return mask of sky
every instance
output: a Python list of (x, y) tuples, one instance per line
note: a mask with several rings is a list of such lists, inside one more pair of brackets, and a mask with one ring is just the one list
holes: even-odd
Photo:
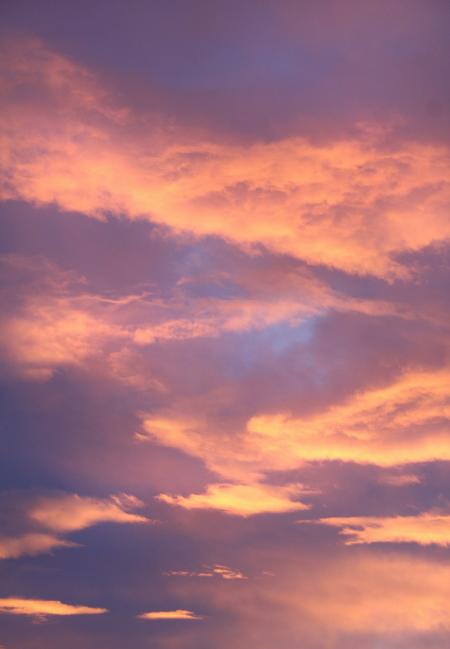
[(39, 0), (4, 0), (0, 10), (0, 267), (2, 300), (0, 350), (0, 649), (448, 649), (450, 637), (450, 6), (446, 0), (260, 0)]

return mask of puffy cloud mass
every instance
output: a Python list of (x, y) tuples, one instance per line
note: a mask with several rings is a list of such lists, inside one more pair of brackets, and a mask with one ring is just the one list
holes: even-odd
[(365, 389), (349, 397), (344, 403), (340, 403), (316, 414), (300, 418), (282, 414), (254, 416), (248, 423), (248, 445), (278, 468), (290, 468), (303, 461), (338, 460), (377, 464), (386, 467), (409, 463), (423, 462), (450, 458), (450, 385), (448, 369), (433, 371), (408, 371), (393, 382), (381, 388)]
[[(79, 211), (101, 219), (107, 213), (126, 214), (130, 219), (145, 218), (167, 226), (174, 232), (189, 232), (196, 236), (217, 235), (242, 246), (262, 245), (276, 252), (287, 253), (313, 264), (321, 264), (360, 274), (371, 274), (389, 278), (405, 275), (406, 270), (396, 258), (401, 253), (420, 249), (450, 236), (447, 209), (450, 194), (448, 149), (444, 146), (416, 143), (388, 147), (379, 145), (386, 133), (385, 125), (362, 126), (356, 136), (319, 146), (299, 137), (245, 146), (239, 143), (222, 142), (207, 134), (190, 133), (180, 127), (165, 125), (163, 118), (144, 119), (127, 108), (116, 106), (110, 94), (92, 74), (33, 40), (7, 46), (2, 59), (3, 117), (2, 121), (3, 169), (8, 171), (3, 189), (5, 196), (42, 204), (55, 203), (63, 210)], [(20, 86), (30, 89), (25, 101), (17, 90)], [(40, 103), (29, 100), (33, 92), (39, 92)], [(427, 227), (421, 227), (426, 213)]]
[(166, 494), (159, 494), (158, 499), (166, 503), (179, 506), (188, 509), (217, 509), (233, 515), (246, 516), (258, 514), (290, 512), (309, 508), (303, 502), (294, 499), (302, 494), (303, 489), (301, 485), (295, 485), (275, 486), (263, 484), (233, 484), (219, 483), (208, 485), (207, 492), (185, 496), (174, 496)]
[[(249, 419), (244, 430), (226, 436), (208, 431), (208, 422), (180, 417), (166, 418), (144, 418), (144, 432), (137, 436), (142, 440), (149, 439), (181, 450), (203, 460), (210, 470), (221, 476), (243, 484), (211, 484), (205, 494), (192, 494), (188, 496), (160, 496), (165, 502), (189, 508), (209, 507), (244, 513), (266, 511), (292, 511), (302, 506), (292, 498), (301, 492), (297, 486), (270, 487), (261, 483), (262, 478), (271, 472), (298, 469), (310, 462), (336, 460), (396, 468), (404, 464), (450, 459), (450, 383), (447, 369), (433, 370), (410, 370), (394, 378), (384, 387), (369, 387), (353, 393), (339, 403), (301, 417), (283, 413), (279, 414), (257, 415)], [(421, 480), (409, 471), (402, 474), (392, 473), (382, 479), (392, 486), (417, 484)]]
[[(309, 491), (296, 485), (272, 486), (263, 483), (264, 477), (275, 471), (287, 471), (300, 468), (311, 462), (337, 460), (362, 464), (373, 464), (393, 469), (404, 464), (450, 459), (450, 383), (447, 369), (431, 370), (409, 370), (395, 377), (385, 387), (368, 387), (352, 394), (339, 403), (301, 417), (284, 414), (257, 415), (249, 419), (243, 431), (228, 435), (224, 444), (224, 435), (209, 431), (209, 422), (181, 417), (163, 418), (148, 417), (144, 419), (144, 433), (137, 434), (140, 441), (153, 440), (167, 446), (171, 446), (203, 460), (208, 468), (228, 481), (209, 484), (205, 492), (182, 495), (160, 494), (159, 500), (188, 509), (217, 509), (242, 516), (271, 512), (288, 512), (307, 507), (300, 497)], [(410, 472), (394, 473), (383, 478), (388, 486), (406, 486), (420, 483), (420, 479)]]

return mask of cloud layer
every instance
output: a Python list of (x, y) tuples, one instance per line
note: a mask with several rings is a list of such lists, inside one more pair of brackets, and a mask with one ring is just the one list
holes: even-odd
[[(361, 125), (359, 136), (319, 146), (295, 137), (274, 143), (245, 146), (215, 141), (210, 135), (193, 133), (133, 114), (127, 107), (118, 107), (94, 75), (34, 40), (5, 47), (2, 86), (8, 99), (3, 102), (3, 168), (8, 171), (4, 185), (5, 196), (42, 204), (56, 203), (62, 210), (82, 212), (101, 219), (110, 212), (134, 218), (147, 218), (179, 232), (189, 232), (196, 236), (217, 235), (243, 246), (265, 246), (276, 252), (287, 253), (313, 264), (320, 264), (351, 272), (392, 278), (408, 271), (395, 259), (404, 252), (416, 251), (450, 236), (446, 208), (450, 196), (448, 178), (450, 163), (447, 147), (416, 143), (390, 148), (379, 146), (388, 128), (385, 124)], [(23, 85), (41, 93), (44, 101), (34, 110), (19, 98), (17, 88)], [(420, 227), (426, 214), (427, 228)]]
[(243, 0), (238, 3), (97, 3), (18, 0), (5, 8), (0, 33), (0, 228), (0, 328), (0, 564), (0, 646), (9, 649), (124, 649), (274, 649), (440, 649), (449, 646), (450, 332), (450, 179), (449, 11), (445, 4), (401, 0), (374, 4), (325, 0), (323, 4)]

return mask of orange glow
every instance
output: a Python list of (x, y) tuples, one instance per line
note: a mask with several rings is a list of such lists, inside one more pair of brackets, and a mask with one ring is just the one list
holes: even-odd
[(59, 532), (78, 530), (103, 522), (126, 523), (149, 523), (149, 518), (126, 511), (123, 507), (142, 507), (143, 503), (136, 498), (125, 495), (105, 500), (95, 499), (71, 494), (48, 498), (40, 498), (37, 504), (29, 510), (29, 518), (52, 530)]
[(446, 547), (450, 546), (450, 515), (430, 512), (416, 515), (406, 516), (378, 517), (340, 517), (319, 519), (317, 522), (322, 524), (340, 528), (340, 534), (345, 537), (346, 545), (370, 543), (416, 543), (422, 545), (430, 545), (434, 544)]
[(450, 458), (450, 438), (448, 434), (448, 422), (450, 418), (450, 376), (447, 370), (431, 372), (411, 372), (399, 377), (397, 381), (386, 387), (366, 390), (356, 394), (345, 403), (334, 406), (318, 414), (302, 418), (295, 418), (283, 414), (253, 417), (248, 423), (248, 445), (267, 457), (267, 462), (281, 469), (293, 467), (302, 461), (339, 460), (377, 464), (385, 466)]
[(390, 633), (426, 631), (442, 628), (449, 628), (448, 607), (448, 599), (450, 592), (450, 566), (418, 559), (395, 555), (391, 557), (383, 557), (375, 555), (353, 560), (345, 560), (334, 565), (328, 564), (326, 572), (321, 574), (314, 592), (310, 592), (303, 602), (298, 601), (297, 605), (305, 610), (318, 623), (345, 631), (365, 633), (369, 632)]
[(159, 494), (158, 499), (166, 503), (179, 506), (188, 509), (217, 509), (233, 515), (244, 516), (259, 514), (288, 512), (307, 509), (307, 505), (293, 499), (301, 494), (303, 489), (301, 485), (274, 486), (262, 484), (209, 484), (206, 493), (200, 494), (192, 494), (186, 497), (182, 496), (173, 496), (165, 494)]
[(140, 619), (149, 620), (200, 620), (204, 618), (196, 614), (191, 611), (182, 609), (177, 609), (172, 611), (156, 611), (146, 612), (136, 616)]
[[(0, 265), (4, 273), (12, 272), (23, 273), (30, 277), (30, 284), (39, 277), (40, 291), (34, 290), (32, 286), (21, 293), (19, 305), (14, 312), (1, 314), (0, 322), (4, 336), (0, 342), (0, 350), (17, 373), (24, 378), (43, 381), (51, 378), (57, 368), (72, 366), (84, 367), (102, 355), (108, 355), (104, 370), (118, 381), (146, 388), (165, 389), (162, 384), (148, 376), (140, 376), (136, 371), (132, 353), (139, 354), (142, 347), (167, 341), (181, 341), (205, 337), (216, 338), (226, 333), (260, 330), (281, 323), (296, 327), (311, 317), (321, 315), (330, 310), (378, 315), (396, 315), (398, 310), (395, 304), (350, 298), (333, 291), (306, 271), (298, 272), (280, 282), (279, 295), (274, 297), (269, 291), (253, 286), (247, 277), (239, 278), (245, 291), (251, 293), (249, 298), (236, 297), (227, 299), (211, 298), (183, 299), (178, 295), (165, 300), (153, 299), (146, 293), (126, 295), (116, 299), (110, 299), (83, 291), (83, 279), (65, 271), (60, 267), (35, 259), (11, 255), (0, 255)], [(145, 323), (136, 325), (136, 316)], [(276, 280), (268, 273), (267, 282)]]
[(442, 649), (450, 647), (450, 97), (448, 86), (450, 3), (329, 1), (323, 2), (135, 2), (63, 2), (19, 0), (8, 4), (0, 34), (0, 243), (0, 443), (5, 452), (0, 459), (0, 649), (388, 649)]
[[(400, 252), (420, 249), (450, 236), (447, 208), (450, 192), (448, 181), (450, 164), (447, 148), (420, 143), (404, 145), (391, 152), (377, 148), (376, 129), (361, 126), (359, 138), (339, 140), (320, 147), (296, 136), (274, 143), (243, 146), (219, 142), (204, 134), (203, 139), (173, 128), (164, 132), (156, 122), (132, 140), (121, 135), (121, 127), (136, 120), (128, 109), (114, 107), (109, 95), (89, 73), (33, 41), (22, 46), (28, 53), (28, 59), (13, 46), (6, 54), (4, 67), (15, 70), (17, 83), (29, 83), (35, 77), (48, 97), (49, 106), (35, 110), (17, 100), (3, 106), (3, 165), (8, 167), (10, 181), (7, 196), (41, 204), (56, 203), (61, 209), (78, 211), (100, 218), (108, 211), (134, 218), (145, 217), (170, 227), (175, 232), (186, 231), (198, 236), (217, 235), (246, 247), (259, 243), (276, 252), (290, 254), (313, 264), (321, 264), (360, 274), (372, 274), (389, 278), (404, 276), (407, 271), (394, 258)], [(67, 107), (62, 117), (52, 109), (52, 100), (62, 96)], [(346, 212), (345, 222), (338, 217), (341, 210)], [(383, 199), (385, 208), (374, 211)], [(10, 90), (8, 77), (2, 85)], [(427, 228), (421, 227), (426, 213)], [(421, 191), (420, 203), (414, 198)]]
[[(121, 494), (105, 499), (98, 499), (80, 496), (76, 494), (56, 493), (50, 496), (31, 497), (30, 502), (25, 504), (24, 513), (26, 526), (32, 530), (21, 535), (0, 537), (0, 559), (18, 558), (24, 556), (33, 556), (50, 552), (55, 549), (77, 547), (81, 547), (79, 544), (61, 537), (62, 533), (78, 531), (97, 524), (106, 522), (126, 524), (135, 523), (148, 523), (152, 522), (149, 518), (132, 512), (142, 507), (143, 503), (135, 497), (127, 494)], [(37, 525), (42, 531), (33, 531)]]
[(22, 536), (14, 537), (0, 537), (0, 559), (17, 558), (23, 556), (31, 556), (49, 552), (54, 549), (66, 547), (76, 547), (77, 544), (60, 538), (53, 535), (41, 533), (30, 533)]
[[(386, 387), (364, 390), (349, 397), (346, 401), (318, 413), (301, 418), (283, 414), (254, 416), (248, 421), (246, 430), (240, 434), (230, 435), (226, 438), (209, 434), (206, 422), (179, 418), (144, 418), (145, 433), (138, 433), (139, 440), (156, 440), (162, 444), (176, 448), (203, 460), (208, 467), (219, 475), (238, 482), (258, 485), (264, 475), (272, 471), (300, 468), (305, 462), (337, 460), (392, 467), (404, 464), (450, 458), (450, 439), (448, 432), (450, 393), (450, 378), (447, 370), (424, 372), (412, 371), (400, 376)], [(232, 495), (235, 490), (228, 487), (219, 490), (211, 486), (211, 490), (204, 494), (194, 494), (190, 497), (164, 497), (166, 502), (191, 507), (210, 504), (215, 506), (227, 494)], [(406, 473), (402, 476), (393, 476), (389, 482), (394, 485), (415, 484), (419, 479)]]
[(107, 609), (76, 605), (66, 604), (59, 601), (18, 598), (0, 598), (0, 613), (7, 613), (15, 615), (23, 615), (41, 618), (45, 618), (48, 616), (63, 616), (86, 615), (95, 615), (107, 613)]
[[(412, 635), (450, 630), (448, 603), (450, 595), (450, 565), (447, 560), (421, 558), (407, 553), (391, 552), (387, 554), (363, 548), (346, 548), (344, 553), (316, 553), (309, 548), (306, 554), (303, 549), (291, 552), (287, 551), (279, 559), (274, 575), (263, 583), (251, 579), (239, 585), (246, 590), (238, 592), (228, 584), (219, 589), (212, 579), (199, 580), (196, 584), (210, 605), (228, 616), (235, 616), (239, 637), (251, 636), (255, 631), (255, 619), (262, 628), (262, 637), (269, 633), (274, 623), (288, 629), (291, 637), (311, 637), (318, 647), (325, 646), (333, 647), (342, 634), (375, 634), (380, 643), (392, 640), (392, 634)], [(190, 591), (186, 587), (186, 580), (177, 580), (181, 585), (177, 592), (186, 597)]]

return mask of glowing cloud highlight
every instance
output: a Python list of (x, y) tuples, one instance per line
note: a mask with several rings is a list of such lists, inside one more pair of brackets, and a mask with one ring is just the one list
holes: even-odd
[[(320, 264), (351, 272), (392, 278), (408, 272), (395, 258), (403, 252), (418, 250), (450, 236), (446, 209), (450, 195), (449, 182), (450, 158), (446, 147), (419, 143), (399, 145), (388, 150), (379, 145), (376, 135), (386, 129), (361, 127), (357, 137), (337, 140), (324, 146), (314, 144), (295, 136), (276, 142), (245, 146), (219, 142), (209, 135), (189, 134), (179, 127), (165, 127), (162, 118), (140, 126), (138, 117), (125, 107), (114, 107), (114, 102), (92, 74), (33, 40), (5, 49), (2, 87), (13, 100), (3, 101), (3, 169), (9, 169), (4, 191), (7, 198), (16, 198), (40, 204), (56, 203), (62, 210), (79, 211), (102, 219), (109, 211), (135, 219), (143, 217), (170, 227), (175, 232), (189, 232), (196, 236), (217, 235), (242, 246), (264, 246), (276, 252), (289, 254), (313, 264)], [(18, 100), (14, 85), (37, 86), (45, 99), (43, 107)], [(427, 228), (421, 227), (426, 213)], [(14, 82), (8, 72), (15, 71)]]
[(340, 517), (319, 519), (317, 523), (340, 528), (340, 533), (345, 539), (346, 545), (378, 543), (416, 543), (420, 545), (438, 545), (446, 547), (450, 546), (450, 515), (433, 512), (426, 512), (421, 514), (408, 516), (376, 517)]
[(200, 620), (204, 618), (198, 615), (191, 611), (183, 609), (177, 609), (172, 611), (152, 611), (143, 613), (137, 616), (139, 619), (148, 620)]
[(58, 532), (65, 532), (83, 529), (99, 523), (109, 522), (120, 523), (149, 523), (149, 518), (126, 511), (127, 507), (133, 509), (144, 505), (138, 498), (126, 495), (114, 496), (107, 500), (82, 497), (76, 494), (69, 494), (56, 497), (41, 498), (36, 505), (32, 506), (28, 514), (30, 519), (48, 528)]
[(0, 613), (8, 613), (14, 615), (22, 615), (40, 618), (45, 618), (51, 616), (97, 615), (106, 613), (108, 609), (85, 606), (68, 604), (55, 600), (45, 600), (18, 598), (0, 598)]
[(305, 492), (301, 485), (293, 484), (282, 486), (274, 486), (262, 484), (233, 484), (219, 483), (208, 485), (207, 491), (202, 494), (192, 494), (188, 496), (175, 496), (164, 494), (158, 496), (159, 500), (168, 504), (175, 505), (188, 509), (217, 509), (230, 514), (244, 517), (258, 514), (273, 513), (284, 513), (307, 509), (308, 505), (293, 499)]

